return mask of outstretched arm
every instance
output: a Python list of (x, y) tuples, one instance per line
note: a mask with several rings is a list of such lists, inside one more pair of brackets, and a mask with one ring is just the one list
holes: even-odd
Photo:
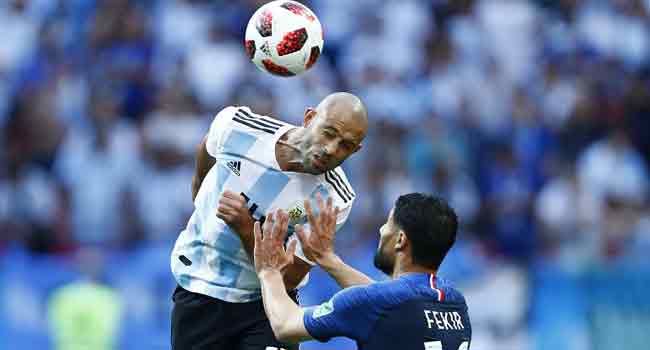
[(254, 224), (254, 259), (256, 271), (261, 283), (262, 297), (265, 310), (273, 331), (277, 339), (284, 342), (294, 343), (312, 339), (306, 329), (303, 321), (304, 313), (303, 309), (290, 298), (286, 291), (281, 271), (291, 265), (294, 258), (294, 253), (297, 241), (292, 241), (285, 252), (284, 242), (287, 235), (288, 215), (280, 210), (274, 216), (272, 213), (268, 214), (262, 231), (259, 221)]
[(205, 177), (209, 171), (214, 165), (216, 163), (216, 159), (214, 158), (208, 153), (206, 148), (207, 136), (202, 139), (202, 141), (198, 147), (196, 153), (195, 168), (195, 172), (193, 176), (192, 183), (192, 200), (194, 201), (198, 193), (202, 183)]
[(354, 286), (371, 284), (375, 281), (360, 271), (348, 265), (337, 255), (333, 254), (332, 256), (326, 257), (316, 263), (323, 268), (337, 283), (342, 289)]
[(336, 229), (336, 219), (338, 215), (338, 208), (332, 208), (333, 205), (332, 198), (328, 198), (326, 206), (319, 195), (317, 195), (317, 204), (319, 207), (319, 215), (315, 216), (308, 200), (304, 202), (310, 226), (310, 232), (306, 232), (302, 226), (296, 226), (296, 233), (301, 242), (302, 250), (306, 257), (320, 266), (333, 278), (334, 278), (341, 288), (345, 288), (358, 285), (365, 285), (374, 282), (373, 280), (361, 272), (348, 265), (335, 253), (333, 248)]
[(313, 339), (324, 341), (335, 336), (345, 336), (360, 341), (366, 340), (377, 318), (382, 316), (381, 298), (374, 297), (373, 288), (367, 286), (344, 289), (327, 302), (316, 307), (302, 308), (292, 301), (285, 290), (280, 271), (290, 264), (294, 257), (296, 241), (292, 241), (285, 252), (284, 243), (287, 231), (288, 215), (279, 210), (273, 219), (273, 214), (269, 214), (262, 230), (259, 222), (255, 223), (254, 231), (255, 241), (254, 257), (256, 271), (261, 282), (263, 305), (276, 339), (284, 342), (293, 343)]

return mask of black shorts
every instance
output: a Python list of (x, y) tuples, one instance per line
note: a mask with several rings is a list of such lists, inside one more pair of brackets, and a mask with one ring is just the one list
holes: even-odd
[[(262, 300), (244, 303), (231, 303), (207, 296), (188, 291), (178, 286), (174, 292), (172, 298), (174, 302), (172, 313), (171, 336), (172, 350), (263, 350), (276, 349), (297, 350), (300, 346), (281, 343), (276, 340), (264, 310)], [(296, 300), (297, 293), (293, 292), (291, 297)]]

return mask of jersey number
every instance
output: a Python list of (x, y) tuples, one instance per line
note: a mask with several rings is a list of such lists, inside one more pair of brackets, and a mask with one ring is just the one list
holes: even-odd
[[(424, 350), (443, 350), (442, 343), (439, 341), (429, 341), (424, 343)], [(466, 341), (461, 344), (457, 350), (469, 350), (469, 343), (470, 342)]]

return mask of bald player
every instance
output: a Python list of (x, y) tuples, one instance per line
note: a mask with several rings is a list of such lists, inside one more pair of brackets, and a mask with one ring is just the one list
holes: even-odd
[(268, 350), (291, 349), (291, 345), (281, 343), (275, 337), (264, 311), (259, 280), (255, 272), (252, 256), (254, 247), (253, 222), (266, 220), (264, 214), (282, 208), (288, 215), (288, 242), (296, 241), (295, 259), (283, 272), (283, 279), (290, 296), (295, 300), (297, 295), (296, 289), (306, 283), (309, 271), (314, 263), (307, 259), (293, 234), (295, 225), (308, 225), (304, 201), (314, 202), (317, 197), (329, 198), (341, 209), (336, 219), (337, 229), (346, 221), (355, 198), (355, 193), (340, 165), (351, 155), (360, 150), (368, 127), (366, 108), (357, 96), (347, 93), (335, 93), (328, 96), (315, 108), (306, 108), (302, 126), (295, 126), (267, 116), (256, 114), (247, 107), (227, 107), (218, 113), (198, 150), (192, 188), (195, 209), (185, 229), (178, 238), (171, 256), (171, 267), (178, 285), (173, 295), (174, 305), (172, 313), (172, 346), (173, 350), (190, 349)]

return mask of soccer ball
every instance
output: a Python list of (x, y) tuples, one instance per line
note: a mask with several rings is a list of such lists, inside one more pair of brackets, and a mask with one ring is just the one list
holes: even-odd
[(286, 0), (277, 0), (264, 5), (255, 12), (248, 23), (245, 35), (245, 47), (247, 55), (260, 70), (279, 76), (285, 77), (298, 75), (311, 68), (319, 58), (323, 47), (323, 34), (321, 25), (318, 19), (311, 10), (299, 2)]

